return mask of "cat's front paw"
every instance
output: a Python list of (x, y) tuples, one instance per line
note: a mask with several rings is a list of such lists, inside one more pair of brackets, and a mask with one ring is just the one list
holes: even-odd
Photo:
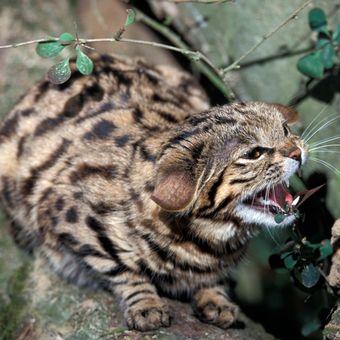
[(218, 290), (215, 290), (212, 288), (208, 289), (201, 289), (195, 296), (193, 304), (193, 308), (195, 313), (199, 319), (203, 322), (209, 323), (225, 329), (231, 326), (236, 320), (239, 313), (239, 307), (228, 300), (227, 296), (223, 293)]
[(162, 327), (166, 327), (170, 326), (171, 320), (171, 314), (168, 306), (160, 299), (147, 299), (139, 302), (132, 306), (128, 307), (124, 314), (125, 318), (127, 324), (130, 329), (135, 329), (141, 331), (147, 331), (156, 330)]

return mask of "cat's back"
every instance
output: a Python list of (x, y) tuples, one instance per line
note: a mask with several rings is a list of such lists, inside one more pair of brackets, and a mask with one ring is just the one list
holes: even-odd
[[(127, 146), (137, 146), (148, 138), (154, 138), (154, 142), (150, 144), (151, 148), (157, 149), (157, 134), (164, 133), (169, 127), (179, 123), (191, 113), (207, 108), (206, 99), (191, 77), (184, 73), (169, 67), (153, 67), (140, 60), (131, 60), (105, 55), (94, 54), (92, 58), (94, 62), (94, 73), (89, 76), (83, 76), (76, 72), (74, 62), (71, 62), (72, 75), (69, 81), (60, 85), (51, 84), (48, 80), (43, 80), (25, 95), (3, 121), (0, 128), (0, 174), (1, 186), (6, 201), (10, 203), (10, 193), (17, 184), (31, 178), (15, 195), (29, 195), (32, 185), (32, 180), (41, 170), (45, 170), (58, 163), (60, 172), (70, 164), (82, 162), (91, 163), (103, 158), (124, 166), (128, 166), (129, 154), (135, 149)], [(153, 157), (153, 151), (141, 150), (145, 157)]]

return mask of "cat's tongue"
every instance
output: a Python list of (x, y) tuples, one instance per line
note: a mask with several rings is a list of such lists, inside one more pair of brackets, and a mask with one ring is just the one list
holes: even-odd
[(293, 197), (286, 189), (282, 184), (278, 184), (272, 188), (269, 193), (268, 199), (273, 202), (274, 202), (284, 210), (285, 204), (291, 205), (293, 201)]

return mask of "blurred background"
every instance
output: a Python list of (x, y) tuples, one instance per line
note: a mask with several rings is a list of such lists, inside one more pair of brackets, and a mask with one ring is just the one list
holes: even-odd
[[(59, 1), (33, 0), (0, 0), (0, 45), (8, 44), (59, 35), (64, 32), (76, 33), (82, 38), (109, 38), (123, 26), (126, 18), (126, 9), (133, 6), (146, 15), (126, 29), (123, 37), (181, 46), (204, 53), (217, 68), (226, 68), (283, 21), (295, 10), (307, 1), (301, 0), (239, 0), (208, 4), (199, 3), (195, 1), (147, 0), (124, 1), (114, 0), (69, 0)], [(315, 7), (321, 7), (327, 15), (329, 27), (335, 29), (340, 23), (340, 1), (315, 0), (253, 52), (240, 62), (240, 68), (227, 73), (226, 81), (240, 101), (259, 100), (296, 106), (300, 115), (295, 128), (300, 134), (316, 116), (314, 125), (320, 122), (319, 127), (340, 113), (340, 69), (338, 64), (318, 79), (312, 80), (300, 73), (296, 66), (298, 59), (313, 50), (317, 37), (308, 26), (308, 12)], [(234, 297), (248, 316), (263, 325), (268, 332), (281, 339), (303, 339), (306, 334), (311, 339), (322, 339), (321, 331), (309, 332), (316, 320), (325, 319), (333, 302), (332, 298), (320, 290), (302, 292), (293, 282), (288, 271), (270, 269), (268, 258), (287, 241), (289, 231), (277, 229), (265, 230), (252, 242), (247, 258), (234, 273)], [(330, 237), (330, 229), (335, 219), (340, 217), (340, 175), (334, 168), (340, 168), (340, 154), (329, 152), (325, 147), (317, 156), (322, 161), (309, 161), (303, 170), (302, 178), (294, 178), (292, 185), (294, 191), (326, 184), (300, 208), (305, 217), (298, 227), (301, 234), (314, 243)], [(0, 231), (0, 338), (9, 339), (20, 325), (20, 318), (25, 302), (21, 297), (32, 260), (16, 249), (9, 236), (7, 222), (3, 216)], [(35, 51), (35, 44), (27, 46), (0, 50), (0, 116), (4, 115), (13, 107), (20, 96), (38, 80), (43, 77), (53, 61), (40, 58)], [(140, 56), (152, 64), (165, 64), (184, 69), (195, 76), (207, 92), (212, 105), (227, 103), (228, 99), (217, 85), (212, 74), (182, 54), (155, 47), (120, 42), (116, 43), (99, 43), (92, 45), (97, 51), (132, 56)], [(310, 142), (321, 142), (340, 135), (340, 121), (336, 121), (317, 132)], [(58, 318), (65, 319), (69, 317), (60, 311)], [(56, 312), (49, 311), (50, 323)], [(338, 139), (328, 144), (340, 144)]]

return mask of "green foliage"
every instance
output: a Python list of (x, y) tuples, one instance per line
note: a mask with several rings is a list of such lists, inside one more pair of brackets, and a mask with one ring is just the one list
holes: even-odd
[(327, 20), (326, 15), (322, 9), (318, 8), (313, 8), (309, 13), (309, 24), (311, 29), (318, 32), (322, 31), (327, 28)]
[[(330, 240), (326, 239), (318, 243), (312, 243), (305, 238), (302, 237), (296, 227), (294, 227), (289, 238), (278, 252), (270, 256), (269, 261), (271, 268), (288, 270), (297, 288), (309, 294), (313, 294), (316, 292), (325, 290), (327, 288), (323, 273), (323, 269), (333, 253), (333, 249)], [(317, 319), (308, 322), (304, 325), (301, 331), (302, 335), (307, 336), (322, 327), (322, 322)], [(320, 310), (323, 308), (320, 305)]]
[[(39, 42), (36, 47), (36, 51), (38, 55), (44, 58), (51, 58), (57, 56), (66, 47), (74, 47), (76, 54), (76, 67), (79, 72), (84, 75), (90, 75), (93, 71), (94, 66), (92, 61), (89, 56), (84, 53), (81, 49), (81, 46), (85, 46), (86, 40), (80, 40), (72, 34), (68, 32), (63, 32), (58, 39), (52, 39), (49, 41)], [(47, 76), (50, 81), (55, 84), (61, 84), (67, 81), (71, 76), (71, 70), (69, 64), (70, 57), (67, 57), (51, 67), (48, 72)], [(136, 12), (132, 9), (127, 9), (127, 15), (124, 27), (119, 30), (117, 36), (117, 40), (122, 35), (126, 28), (134, 23), (136, 18)]]
[(50, 42), (46, 42), (38, 43), (37, 48), (36, 46), (36, 51), (39, 56), (43, 58), (50, 58), (55, 56), (59, 54), (64, 48), (63, 44), (62, 46), (58, 41), (52, 41)]
[(309, 25), (311, 30), (318, 33), (318, 37), (313, 51), (299, 59), (297, 63), (297, 69), (303, 74), (310, 78), (314, 78), (319, 79), (323, 77), (325, 71), (330, 70), (334, 67), (337, 60), (336, 52), (340, 47), (340, 24), (338, 24), (334, 32), (328, 29), (327, 24), (327, 20), (325, 12), (319, 8), (314, 8), (309, 13)]
[(69, 64), (69, 57), (62, 60), (62, 61), (57, 64), (52, 66), (49, 70), (47, 74), (49, 80), (54, 84), (61, 84), (65, 82), (70, 78), (71, 74), (71, 70)]
[(77, 58), (76, 59), (76, 66), (80, 73), (84, 75), (89, 75), (92, 73), (93, 69), (93, 63), (91, 59), (81, 50), (80, 46), (77, 46), (76, 49)]
[(127, 12), (128, 14), (125, 22), (124, 27), (126, 27), (134, 23), (135, 21), (136, 16), (136, 12), (132, 9), (128, 9)]

